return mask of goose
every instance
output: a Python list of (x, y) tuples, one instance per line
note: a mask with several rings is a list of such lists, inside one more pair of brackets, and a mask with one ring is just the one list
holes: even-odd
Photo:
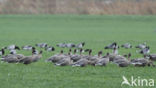
[(2, 57), (1, 61), (2, 61), (10, 63), (15, 63), (19, 62), (19, 58), (18, 60), (17, 56), (13, 55), (8, 55), (3, 57)]
[(15, 49), (19, 50), (21, 49), (17, 46), (15, 45), (11, 45), (6, 48), (9, 50), (15, 50)]
[(120, 46), (127, 49), (129, 48), (132, 48), (132, 45), (130, 43), (126, 43)]
[(113, 62), (118, 65), (120, 67), (126, 67), (130, 65), (131, 63), (130, 64), (131, 59), (130, 61), (131, 53), (128, 54), (128, 59), (124, 58), (125, 59), (118, 59)]
[(104, 49), (110, 49), (119, 48), (119, 47), (116, 42), (113, 43), (104, 47)]
[(56, 54), (47, 59), (46, 62), (51, 62), (55, 63), (62, 59), (65, 55), (63, 54), (63, 50), (61, 50), (59, 54)]
[(75, 48), (74, 53), (75, 54), (71, 56), (71, 60), (73, 60), (73, 62), (76, 62), (81, 59), (83, 55), (82, 54), (83, 49), (80, 49), (80, 55), (76, 54), (77, 50)]
[(102, 55), (102, 51), (100, 51), (99, 50), (98, 55), (92, 56), (87, 59), (90, 61), (90, 65), (91, 65), (95, 66), (96, 62), (97, 62), (101, 59)]
[(98, 60), (95, 64), (95, 66), (106, 66), (109, 62), (109, 56), (108, 58), (109, 54), (108, 52), (107, 55)]
[(37, 51), (35, 47), (32, 47), (32, 54), (39, 54), (38, 49)]
[(72, 43), (69, 43), (65, 45), (67, 48), (74, 48), (76, 45)]
[(144, 58), (139, 58), (131, 60), (131, 64), (138, 67), (151, 66), (155, 66), (152, 61), (148, 60), (147, 56), (145, 55), (144, 54)]
[(5, 62), (12, 63), (16, 63), (20, 61), (20, 60), (24, 58), (24, 55), (22, 54), (16, 54), (10, 53), (12, 54), (9, 54), (5, 56), (3, 56), (1, 60)]
[(142, 43), (144, 44), (140, 44), (135, 47), (141, 49), (142, 49), (146, 48), (146, 42)]
[(39, 43), (35, 45), (38, 47), (43, 48), (44, 48), (48, 46), (48, 44), (46, 43)]
[(76, 45), (75, 47), (80, 49), (84, 47), (85, 43), (86, 42), (82, 42), (82, 43)]
[(151, 47), (147, 46), (145, 48), (138, 52), (141, 54), (145, 54), (143, 55), (148, 54), (150, 53), (150, 48)]
[(66, 57), (68, 56), (65, 57), (59, 61), (55, 63), (55, 65), (60, 66), (64, 66), (72, 64), (72, 59), (71, 61), (70, 57)]
[(156, 54), (150, 54), (149, 57), (150, 60), (155, 61), (156, 61)]
[(22, 64), (27, 64), (25, 65), (32, 63), (33, 62), (37, 62), (41, 57), (42, 59), (42, 52), (41, 50), (39, 54), (37, 54), (30, 56), (26, 56), (20, 61), (24, 63)]
[(82, 58), (76, 62), (72, 64), (72, 67), (84, 67), (89, 64), (90, 64), (89, 60), (86, 59), (86, 58)]
[(71, 55), (71, 50), (70, 48), (68, 55), (64, 56), (62, 59), (55, 63), (55, 65), (60, 66), (64, 66), (69, 65), (73, 63), (70, 57)]
[(110, 54), (109, 53), (109, 57), (108, 55), (110, 61), (114, 62), (115, 61), (119, 59), (125, 59), (125, 57), (121, 55), (118, 55), (118, 51), (115, 47), (112, 52), (114, 53)]
[(57, 47), (64, 48), (66, 47), (66, 44), (64, 43), (60, 43), (56, 45)]
[(32, 50), (33, 47), (30, 45), (26, 45), (21, 47), (23, 48), (21, 49), (26, 50)]
[(55, 51), (55, 48), (52, 46), (48, 46), (50, 47), (45, 47), (45, 50), (48, 51)]
[(10, 50), (10, 54), (16, 54), (17, 53), (16, 50)]

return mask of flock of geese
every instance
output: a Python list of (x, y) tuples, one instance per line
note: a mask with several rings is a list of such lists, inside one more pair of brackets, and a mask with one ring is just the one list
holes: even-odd
[[(143, 54), (144, 57), (141, 58), (131, 59), (131, 53), (129, 53), (126, 55), (120, 55), (118, 54), (118, 50), (120, 47), (116, 42), (115, 42), (104, 47), (104, 49), (112, 49), (112, 53), (105, 53), (107, 54), (103, 56), (103, 52), (101, 51), (98, 52), (97, 55), (92, 55), (92, 49), (83, 49), (85, 42), (83, 42), (78, 44), (70, 43), (60, 43), (55, 46), (63, 48), (69, 48), (68, 54), (63, 52), (65, 51), (61, 50), (60, 53), (54, 55), (46, 59), (46, 62), (50, 62), (57, 66), (66, 66), (68, 65), (74, 67), (80, 66), (78, 67), (84, 67), (88, 65), (95, 66), (105, 66), (109, 63), (111, 63), (115, 64), (120, 67), (127, 67), (131, 65), (141, 67), (147, 66), (151, 66), (155, 67), (154, 61), (156, 61), (156, 54), (150, 54), (150, 47), (145, 44), (147, 43), (140, 44), (134, 48), (139, 48), (140, 50), (135, 52), (142, 54)], [(1, 62), (13, 63), (17, 63), (30, 64), (34, 62), (36, 62), (42, 58), (42, 50), (40, 51), (36, 50), (36, 48), (30, 45), (27, 45), (20, 48), (20, 47), (15, 45), (11, 45), (7, 47), (4, 47), (0, 50)], [(39, 43), (35, 45), (37, 47), (44, 48), (46, 52), (55, 51), (55, 47), (51, 46), (50, 46), (46, 43)], [(32, 51), (32, 55), (28, 56), (24, 56), (23, 54), (17, 54), (16, 50), (21, 50), (21, 49), (29, 51)], [(120, 46), (126, 49), (133, 48), (131, 44), (130, 43), (126, 43), (122, 45)], [(6, 55), (4, 51), (9, 50), (10, 53)], [(87, 55), (83, 54), (83, 52), (85, 52), (89, 54)]]

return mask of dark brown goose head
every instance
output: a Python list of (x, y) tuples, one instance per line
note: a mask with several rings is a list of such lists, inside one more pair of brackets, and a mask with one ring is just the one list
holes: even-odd
[(82, 53), (83, 49), (80, 49), (80, 55), (82, 55)]
[(21, 49), (17, 46), (15, 46), (15, 49), (19, 50)]
[(128, 61), (131, 61), (130, 57), (132, 56), (130, 52), (128, 55)]
[(92, 50), (91, 48), (89, 51), (89, 56), (91, 56)]
[(39, 53), (40, 54), (44, 53), (43, 52), (42, 49)]
[(98, 53), (98, 57), (101, 57), (102, 53), (102, 51), (99, 51)]
[(74, 50), (74, 54), (76, 54), (77, 50), (75, 48)]
[(82, 42), (82, 46), (86, 45), (85, 44), (85, 42)]
[(60, 52), (60, 54), (63, 54), (64, 53), (62, 49)]

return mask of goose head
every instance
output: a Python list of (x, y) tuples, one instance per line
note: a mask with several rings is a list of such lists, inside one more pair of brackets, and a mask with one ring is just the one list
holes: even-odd
[(102, 57), (104, 58), (108, 58), (110, 54), (110, 53), (107, 52), (105, 56)]
[(64, 52), (62, 49), (60, 52), (61, 56)]
[(17, 46), (15, 46), (15, 49), (19, 50), (21, 49)]
[(43, 53), (42, 49), (39, 53), (41, 55)]
[(98, 57), (102, 57), (101, 56), (103, 52), (101, 51), (98, 52)]
[(32, 47), (32, 54), (38, 54), (38, 52), (35, 47)]
[(72, 49), (69, 49), (68, 55), (71, 55), (72, 53)]
[(89, 56), (91, 56), (92, 50), (91, 48), (89, 51)]
[(82, 42), (82, 46), (86, 45), (85, 44), (85, 42)]
[(77, 50), (78, 49), (74, 49), (74, 54), (76, 54)]
[(113, 54), (117, 55), (118, 53), (118, 52), (117, 48), (113, 48)]
[(130, 52), (128, 55), (128, 61), (131, 61), (130, 57), (132, 56)]
[(90, 51), (90, 49), (85, 49), (85, 53), (86, 52)]
[(83, 49), (81, 47), (80, 51), (80, 55), (82, 55)]

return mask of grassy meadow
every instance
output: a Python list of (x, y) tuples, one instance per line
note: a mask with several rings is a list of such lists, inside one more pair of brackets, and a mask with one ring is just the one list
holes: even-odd
[[(122, 78), (123, 75), (129, 78), (132, 76), (150, 79), (152, 78), (156, 80), (156, 68), (152, 67), (134, 67), (132, 66), (124, 68), (120, 68), (113, 64), (109, 64), (105, 67), (98, 67), (88, 66), (83, 68), (79, 67), (74, 67), (69, 66), (61, 67), (55, 66), (51, 63), (46, 63), (44, 60), (58, 52), (62, 49), (57, 47), (56, 44), (64, 42), (68, 43), (72, 42), (73, 43), (87, 42), (84, 48), (89, 48), (93, 49), (93, 55), (97, 54), (98, 51), (103, 50), (103, 55), (109, 52), (113, 52), (110, 50), (104, 50), (104, 46), (105, 46), (115, 41), (120, 45), (129, 42), (134, 46), (140, 43), (146, 42), (150, 47), (152, 53), (156, 53), (156, 16), (113, 16), (87, 15), (29, 15), (0, 15), (0, 47), (9, 46), (7, 45), (15, 44), (20, 46), (27, 45), (35, 45), (36, 43), (40, 43), (45, 42), (51, 45), (56, 47), (56, 52), (49, 52), (43, 51), (43, 58), (38, 62), (30, 64), (31, 65), (16, 64), (0, 63), (0, 88), (61, 88), (133, 88), (128, 86), (121, 86)], [(130, 49), (126, 49), (120, 48), (118, 52), (122, 55), (131, 52), (132, 54), (132, 58), (142, 57), (142, 55), (136, 53), (137, 48)], [(26, 55), (31, 55), (31, 51), (25, 51), (21, 50), (16, 52)], [(145, 86), (143, 87), (135, 87), (138, 88), (150, 88)], [(67, 52), (69, 49), (63, 49)], [(41, 50), (40, 47), (36, 49)]]

